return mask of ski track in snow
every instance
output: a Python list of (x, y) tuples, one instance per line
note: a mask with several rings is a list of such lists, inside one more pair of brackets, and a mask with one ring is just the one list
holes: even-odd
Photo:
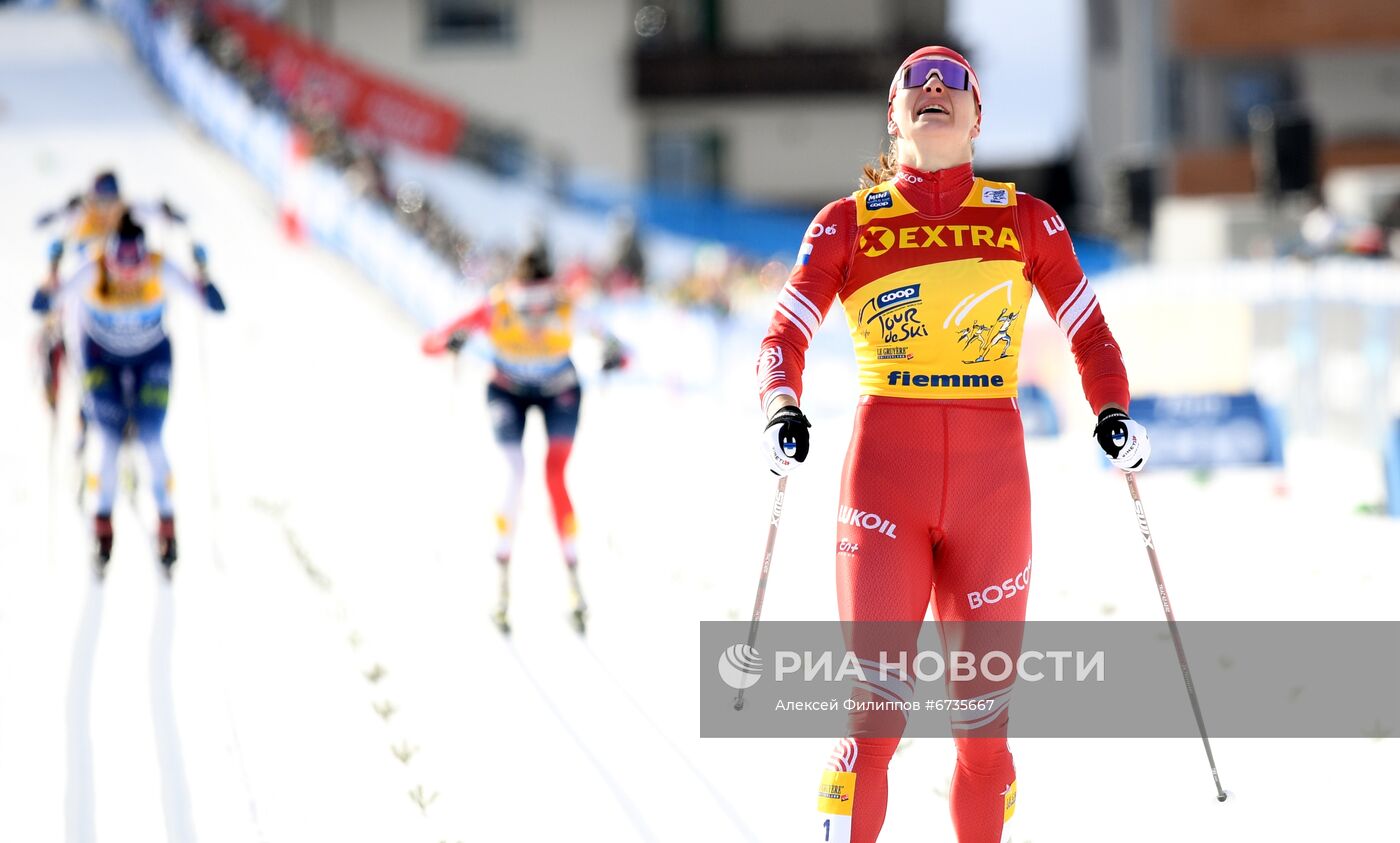
[[(0, 160), (7, 161), (0, 254), (11, 278), (0, 289), (0, 393), (10, 397), (0, 476), (0, 840), (401, 841), (536, 840), (792, 840), (814, 827), (811, 796), (830, 740), (699, 741), (695, 652), (700, 619), (746, 619), (758, 571), (773, 481), (758, 466), (750, 364), (758, 333), (734, 329), (705, 348), (716, 376), (699, 388), (624, 376), (590, 390), (570, 476), (581, 525), (581, 576), (594, 618), (585, 642), (568, 628), (565, 572), (548, 524), (537, 420), (526, 431), (530, 470), (512, 583), (514, 636), (503, 641), (486, 618), (496, 590), (491, 525), (499, 474), (482, 404), (483, 367), (421, 358), (415, 328), (341, 260), (280, 238), (273, 200), (162, 101), (110, 26), (78, 14), (42, 14), (0, 9)], [(101, 166), (115, 167), (131, 197), (165, 196), (188, 211), (231, 309), (222, 319), (177, 301), (171, 315), (176, 370), (166, 436), (175, 474), (182, 557), (173, 586), (162, 581), (149, 545), (154, 518), (148, 492), (118, 501), (116, 552), (105, 584), (93, 586), (76, 495), (72, 391), (53, 443), (37, 380), (28, 299), (42, 267), (45, 238), (32, 231), (33, 216), (82, 187)], [(1380, 828), (1378, 797), (1398, 783), (1395, 741), (1269, 741), (1213, 739), (1221, 779), (1239, 801), (1216, 805), (1199, 740), (1014, 740), (1020, 786), (1016, 841), (1360, 839)], [(1181, 619), (1394, 618), (1396, 523), (1315, 511), (1274, 494), (1271, 474), (1234, 471), (1202, 485), (1182, 475), (1150, 474), (1141, 485), (1176, 611)], [(1086, 436), (1031, 445), (1036, 551), (1031, 617), (1155, 619), (1161, 613), (1123, 482), (1096, 465)], [(816, 354), (808, 384), (816, 436), (812, 459), (790, 483), (764, 615), (771, 620), (833, 617), (830, 540), (842, 451), (851, 420), (849, 365)], [(914, 740), (893, 761), (887, 840), (952, 840), (945, 801), (953, 754), (946, 741)], [(175, 261), (188, 265), (184, 235), (156, 230)], [(670, 318), (648, 310), (632, 321)]]

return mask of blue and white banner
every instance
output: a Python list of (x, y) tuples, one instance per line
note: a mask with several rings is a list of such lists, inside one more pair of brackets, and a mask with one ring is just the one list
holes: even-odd
[(1234, 394), (1215, 394), (1133, 397), (1130, 410), (1132, 417), (1146, 427), (1151, 438), (1151, 467), (1213, 468), (1226, 466), (1281, 465), (1283, 456), (1282, 435), (1275, 413), (1263, 405), (1254, 392)]

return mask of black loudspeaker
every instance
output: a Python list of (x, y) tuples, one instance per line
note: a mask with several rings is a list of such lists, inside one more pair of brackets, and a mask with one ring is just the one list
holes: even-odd
[(1273, 149), (1279, 189), (1284, 193), (1310, 190), (1318, 183), (1317, 153), (1314, 127), (1311, 119), (1302, 113), (1286, 114), (1280, 113), (1276, 118), (1273, 136)]
[(1298, 108), (1281, 106), (1277, 107), (1257, 107), (1250, 113), (1251, 143), (1256, 182), (1265, 193), (1280, 194), (1313, 190), (1318, 182), (1317, 145), (1314, 124), (1311, 118)]
[(1119, 173), (1120, 207), (1124, 210), (1127, 223), (1132, 229), (1145, 232), (1151, 230), (1156, 188), (1156, 167), (1152, 165), (1125, 166)]

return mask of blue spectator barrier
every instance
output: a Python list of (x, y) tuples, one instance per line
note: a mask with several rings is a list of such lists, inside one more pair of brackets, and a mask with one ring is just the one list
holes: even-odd
[(312, 239), (346, 258), (422, 326), (434, 325), (460, 309), (462, 289), (456, 269), (434, 254), (414, 233), (402, 226), (387, 209), (353, 193), (340, 173), (317, 160), (298, 160), (291, 155), (292, 127), (284, 116), (254, 104), (239, 85), (201, 55), (173, 21), (154, 18), (147, 3), (140, 0), (107, 0), (102, 4), (127, 33), (137, 54), (156, 80), (211, 140), (244, 165), (287, 209), (299, 216)]

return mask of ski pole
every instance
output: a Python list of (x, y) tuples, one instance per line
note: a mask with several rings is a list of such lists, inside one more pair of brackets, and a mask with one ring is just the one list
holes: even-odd
[[(766, 546), (747, 643), (748, 648), (752, 649), (756, 641), (770, 567), (785, 495), (787, 475), (779, 479), (770, 517), (770, 522)], [(734, 703), (735, 711), (743, 709), (743, 689), (740, 689)]]
[[(212, 559), (216, 570), (223, 572), (224, 566), (219, 525), (221, 507), (214, 442), (214, 420), (218, 415), (210, 386), (210, 368), (208, 351), (209, 335), (206, 325), (206, 315), (202, 306), (197, 318), (200, 377), (205, 416), (206, 453), (207, 459), (207, 479), (210, 497), (210, 515), (209, 532)], [(193, 251), (194, 258), (202, 274), (206, 263), (206, 253), (201, 245), (195, 244)]]
[(1190, 673), (1184, 648), (1170, 603), (1142, 502), (1137, 487), (1134, 474), (1124, 472), (1134, 504), (1139, 526), (1155, 578), (1162, 606), (1178, 658), (1182, 674), (1210, 767), (1217, 793), (1217, 801), (1224, 802), (1228, 797), (1221, 785), (1209, 741), (1201, 709)]

